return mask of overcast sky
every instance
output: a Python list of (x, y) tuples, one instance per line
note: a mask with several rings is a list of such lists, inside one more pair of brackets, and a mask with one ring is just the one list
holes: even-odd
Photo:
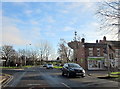
[[(2, 2), (2, 8), (0, 12), (2, 15), (2, 40), (0, 44), (8, 44), (12, 45), (17, 48), (16, 49), (25, 47), (25, 45), (30, 44), (35, 45), (39, 43), (40, 43), (41, 40), (46, 40), (50, 42), (55, 49), (57, 49), (58, 41), (59, 43), (60, 39), (64, 39), (68, 42), (74, 39), (74, 31), (77, 31), (77, 35), (82, 38), (83, 37), (85, 38), (87, 42), (95, 42), (96, 39), (100, 40), (101, 38), (102, 40), (103, 35), (100, 34), (99, 29), (99, 24), (97, 19), (95, 15), (96, 10), (97, 6), (96, 7), (96, 2)], [(107, 38), (110, 39), (112, 38)]]

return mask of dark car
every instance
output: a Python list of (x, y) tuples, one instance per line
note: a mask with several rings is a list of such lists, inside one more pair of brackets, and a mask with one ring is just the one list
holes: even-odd
[(65, 73), (68, 77), (77, 76), (85, 77), (85, 71), (79, 64), (73, 63), (68, 63), (64, 64), (64, 65), (62, 69), (62, 75), (65, 75)]

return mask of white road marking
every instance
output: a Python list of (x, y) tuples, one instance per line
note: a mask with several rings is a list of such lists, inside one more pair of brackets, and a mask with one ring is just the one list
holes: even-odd
[(31, 86), (32, 85), (34, 86), (34, 85), (38, 86), (36, 85), (41, 85), (43, 84), (26, 84)]
[(70, 89), (71, 89), (70, 86), (69, 86), (64, 83), (60, 83), (62, 84), (66, 87)]
[(3, 87), (6, 87), (9, 82), (13, 79), (13, 76), (9, 76), (11, 77), (3, 83)]

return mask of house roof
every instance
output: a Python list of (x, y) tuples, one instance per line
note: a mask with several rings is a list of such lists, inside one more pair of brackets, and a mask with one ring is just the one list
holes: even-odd
[(85, 47), (106, 47), (106, 44), (100, 43), (84, 43)]

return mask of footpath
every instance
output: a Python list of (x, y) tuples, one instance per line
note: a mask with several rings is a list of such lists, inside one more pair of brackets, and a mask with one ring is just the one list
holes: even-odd
[(89, 76), (98, 77), (104, 77), (108, 75), (108, 71), (102, 70), (96, 71), (98, 70), (91, 70), (86, 72)]

